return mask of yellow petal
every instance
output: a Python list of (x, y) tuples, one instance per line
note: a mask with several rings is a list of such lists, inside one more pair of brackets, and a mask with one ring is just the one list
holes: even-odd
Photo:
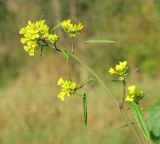
[(112, 68), (110, 68), (109, 71), (110, 74), (112, 75), (116, 73), (116, 71)]
[(126, 101), (133, 102), (134, 100), (134, 96), (132, 95), (133, 96), (128, 95), (125, 100)]
[(60, 77), (57, 83), (57, 85), (62, 85), (64, 82), (63, 78), (61, 77)]
[(130, 94), (133, 94), (135, 91), (135, 85), (132, 85), (128, 87), (128, 90)]

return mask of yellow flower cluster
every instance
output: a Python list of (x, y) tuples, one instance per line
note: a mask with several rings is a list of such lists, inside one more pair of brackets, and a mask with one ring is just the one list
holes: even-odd
[(58, 86), (61, 86), (61, 91), (58, 96), (59, 99), (60, 97), (61, 101), (64, 101), (65, 96), (70, 96), (75, 94), (76, 88), (76, 83), (74, 82), (65, 80), (61, 77), (60, 77), (57, 83)]
[(20, 29), (20, 34), (24, 35), (23, 39), (22, 37), (21, 39), (21, 43), (25, 44), (24, 49), (30, 56), (34, 56), (36, 51), (40, 45), (40, 40), (45, 41), (47, 41), (53, 44), (57, 42), (58, 40), (58, 35), (54, 34), (50, 34), (49, 31), (49, 27), (45, 24), (45, 20), (41, 20), (39, 21), (38, 21), (34, 23), (35, 22), (28, 21), (28, 25), (25, 27)]
[(141, 90), (135, 89), (137, 88), (133, 85), (132, 85), (128, 87), (128, 93), (125, 100), (129, 102), (134, 102), (138, 104), (141, 99), (142, 99), (144, 95), (143, 96), (143, 91)]
[(126, 78), (127, 74), (128, 67), (127, 66), (127, 61), (122, 61), (124, 62), (119, 62), (119, 64), (114, 67), (116, 68), (112, 68), (112, 66), (109, 70), (109, 73), (112, 75), (118, 76), (120, 81), (122, 81)]
[(79, 33), (83, 28), (83, 24), (81, 23), (77, 24), (73, 24), (72, 25), (71, 20), (63, 20), (65, 21), (61, 22), (61, 27), (62, 27), (64, 31), (68, 33), (70, 37), (75, 37), (78, 33), (79, 35)]

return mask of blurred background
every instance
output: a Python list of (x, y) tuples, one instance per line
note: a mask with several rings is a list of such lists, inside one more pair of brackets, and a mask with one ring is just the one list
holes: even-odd
[[(45, 19), (48, 25), (52, 27), (56, 25), (61, 21), (65, 19), (71, 19), (76, 22), (81, 22), (85, 25), (84, 30), (76, 41), (77, 50), (76, 53), (102, 77), (117, 99), (120, 100), (122, 89), (120, 84), (108, 82), (112, 79), (110, 78), (108, 72), (109, 67), (114, 65), (120, 60), (127, 60), (129, 63), (130, 73), (128, 83), (138, 85), (145, 93), (145, 97), (142, 103), (145, 111), (159, 99), (160, 89), (160, 18), (160, 0), (136, 0), (132, 1), (124, 0), (0, 0), (0, 144), (83, 144), (136, 144), (136, 141), (128, 127), (117, 130), (113, 129), (125, 123), (118, 108), (117, 108), (108, 94), (95, 82), (87, 87), (89, 111), (88, 118), (88, 128), (84, 127), (83, 122), (82, 99), (75, 97), (67, 98), (63, 103), (56, 98), (59, 91), (56, 86), (57, 80), (60, 76), (67, 78), (72, 74), (73, 79), (79, 83), (90, 76), (82, 67), (75, 63), (73, 67), (66, 63), (66, 61), (60, 54), (54, 53), (50, 50), (45, 53), (43, 57), (37, 54), (35, 57), (29, 57), (20, 43), (20, 37), (19, 32), (20, 28), (26, 26), (28, 20), (35, 21), (41, 19)], [(85, 44), (84, 41), (90, 39), (106, 39), (115, 41), (115, 43), (102, 45), (98, 44)], [(60, 36), (59, 47), (70, 48), (70, 41), (62, 31), (58, 30)]]

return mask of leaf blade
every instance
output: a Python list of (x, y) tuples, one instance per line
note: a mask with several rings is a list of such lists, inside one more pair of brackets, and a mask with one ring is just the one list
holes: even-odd
[(144, 119), (144, 117), (140, 108), (136, 103), (132, 102), (129, 103), (131, 109), (134, 114), (136, 122), (137, 122), (138, 126), (146, 139), (147, 140), (149, 141), (150, 137), (150, 136), (146, 123)]
[(155, 142), (160, 143), (160, 102), (159, 100), (156, 104), (149, 108), (148, 113), (149, 111), (149, 115), (147, 121), (147, 125), (151, 135), (151, 139)]
[(84, 123), (86, 127), (87, 125), (88, 120), (87, 107), (87, 98), (86, 93), (84, 93), (83, 98), (83, 109), (84, 119)]
[(99, 44), (103, 44), (116, 43), (114, 41), (108, 40), (97, 40), (91, 39), (93, 40), (88, 40), (84, 42), (86, 43)]

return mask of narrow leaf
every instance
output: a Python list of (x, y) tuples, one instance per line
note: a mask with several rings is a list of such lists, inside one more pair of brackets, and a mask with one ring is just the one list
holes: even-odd
[(89, 40), (84, 42), (88, 43), (99, 44), (105, 44), (112, 43), (116, 43), (114, 41), (108, 40)]
[(129, 104), (131, 109), (134, 114), (136, 122), (137, 122), (138, 126), (146, 139), (147, 140), (149, 140), (150, 136), (148, 129), (146, 125), (146, 123), (144, 119), (144, 117), (142, 111), (139, 106), (135, 103), (134, 102), (130, 102)]
[(86, 80), (77, 88), (79, 89), (90, 83), (91, 81), (95, 79), (95, 77), (93, 77), (91, 78)]
[(84, 93), (83, 98), (83, 110), (84, 114), (83, 112), (84, 116), (84, 122), (86, 127), (87, 125), (87, 98), (86, 93)]

